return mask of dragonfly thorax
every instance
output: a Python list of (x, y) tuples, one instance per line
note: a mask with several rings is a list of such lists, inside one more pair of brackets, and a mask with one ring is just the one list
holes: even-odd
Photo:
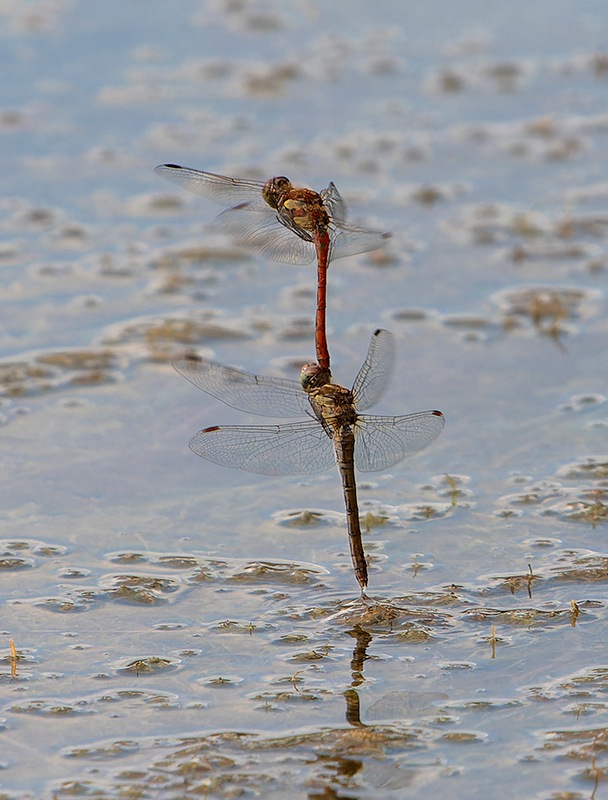
[(309, 392), (310, 401), (316, 416), (323, 423), (332, 429), (342, 429), (356, 424), (358, 416), (356, 410), (352, 391), (336, 384), (328, 383)]
[(292, 187), (285, 195), (279, 205), (279, 210), (290, 218), (291, 223), (306, 231), (325, 231), (329, 227), (330, 217), (320, 194), (310, 189)]

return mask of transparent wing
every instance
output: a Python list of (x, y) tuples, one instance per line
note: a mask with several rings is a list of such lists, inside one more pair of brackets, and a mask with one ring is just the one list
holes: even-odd
[(322, 471), (335, 464), (333, 444), (323, 428), (316, 420), (274, 426), (216, 426), (199, 431), (190, 441), (189, 446), (194, 453), (221, 466), (237, 468), (250, 472), (269, 475), (308, 474)]
[(322, 199), (330, 215), (332, 221), (331, 230), (332, 250), (331, 248), (331, 259), (345, 257), (381, 248), (392, 235), (387, 232), (351, 225), (346, 222), (347, 212), (347, 207), (335, 184), (331, 182), (327, 188), (320, 193)]
[(156, 167), (155, 172), (167, 180), (225, 206), (232, 206), (245, 201), (251, 204), (269, 209), (262, 196), (263, 183), (244, 179), (238, 179), (193, 169), (173, 164), (164, 164)]
[(388, 330), (378, 329), (373, 333), (365, 360), (354, 381), (352, 389), (357, 410), (363, 410), (370, 407), (379, 400), (389, 384), (394, 364), (394, 337)]
[(332, 246), (331, 255), (332, 259), (340, 258), (374, 250), (383, 247), (393, 234), (378, 230), (360, 227), (333, 220), (331, 234)]
[(365, 472), (381, 470), (393, 466), (406, 457), (425, 448), (439, 436), (445, 424), (444, 416), (438, 411), (427, 411), (403, 416), (387, 416), (365, 415), (359, 417), (356, 424), (355, 453), (355, 464), (358, 470)]
[(311, 414), (311, 408), (308, 396), (297, 382), (279, 378), (259, 376), (211, 361), (190, 353), (186, 353), (172, 360), (173, 367), (180, 374), (201, 390), (234, 408), (261, 416), (280, 417), (298, 417)]
[(237, 244), (251, 249), (274, 261), (287, 264), (302, 265), (308, 264), (315, 260), (316, 254), (314, 239), (302, 238), (309, 235), (306, 231), (287, 226), (278, 213), (266, 204), (263, 208), (249, 203), (243, 203), (220, 213), (218, 220), (222, 226), (234, 239)]
[(332, 219), (337, 223), (343, 223), (346, 221), (347, 213), (346, 205), (337, 188), (332, 181), (327, 188), (319, 192), (324, 204)]

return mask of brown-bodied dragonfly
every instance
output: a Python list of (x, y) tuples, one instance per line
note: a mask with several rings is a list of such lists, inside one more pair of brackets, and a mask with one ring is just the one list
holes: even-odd
[(331, 374), (317, 364), (307, 364), (302, 368), (299, 382), (278, 378), (255, 375), (186, 353), (172, 362), (175, 369), (197, 387), (234, 408), (259, 415), (286, 418), (306, 415), (309, 419), (277, 425), (252, 426), (246, 425), (208, 427), (198, 432), (190, 441), (190, 448), (198, 455), (220, 465), (268, 475), (304, 474), (322, 471), (337, 463), (341, 476), (345, 500), (350, 548), (356, 577), (363, 591), (368, 584), (368, 573), (362, 542), (356, 490), (355, 469), (365, 472), (388, 468), (430, 444), (440, 433), (444, 425), (443, 413), (434, 410), (400, 416), (363, 415), (358, 412), (372, 406), (385, 391), (392, 369), (394, 351), (393, 336), (388, 332), (379, 328), (373, 334), (366, 358), (350, 390), (331, 382)]
[(346, 222), (346, 206), (333, 182), (320, 193), (293, 185), (286, 177), (280, 176), (261, 182), (228, 177), (171, 164), (155, 167), (156, 172), (163, 177), (211, 200), (230, 207), (219, 216), (220, 223), (233, 235), (236, 242), (279, 262), (302, 265), (317, 261), (318, 269), (315, 335), (317, 361), (323, 369), (329, 369), (330, 361), (326, 337), (326, 275), (329, 260), (377, 249), (382, 246), (391, 234), (351, 225)]

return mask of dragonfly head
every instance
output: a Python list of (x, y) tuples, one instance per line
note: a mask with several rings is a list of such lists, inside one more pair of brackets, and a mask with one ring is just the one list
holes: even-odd
[(304, 391), (308, 393), (324, 385), (331, 383), (332, 377), (329, 368), (323, 368), (317, 363), (304, 364), (300, 372), (300, 383)]
[(267, 204), (273, 208), (277, 209), (282, 199), (292, 187), (291, 181), (287, 178), (283, 176), (278, 176), (270, 179), (266, 182), (262, 191), (262, 197)]

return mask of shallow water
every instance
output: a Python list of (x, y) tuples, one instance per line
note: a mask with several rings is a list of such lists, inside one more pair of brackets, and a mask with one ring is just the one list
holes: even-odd
[[(1, 518), (0, 798), (242, 797), (295, 798), (487, 797), (600, 798), (606, 793), (607, 581), (608, 466), (605, 344), (608, 216), (606, 82), (608, 13), (603, 2), (512, 4), (491, 10), (480, 2), (402, 4), (397, 2), (324, 4), (185, 2), (180, 5), (58, 2), (0, 4), (3, 63), (12, 77), (2, 83), (2, 318), (0, 322)], [(218, 423), (258, 422), (199, 393), (170, 368), (169, 358), (184, 346), (249, 371), (292, 377), (313, 352), (314, 269), (268, 263), (236, 248), (213, 222), (218, 207), (158, 180), (152, 168), (163, 161), (261, 179), (277, 173), (318, 189), (334, 179), (349, 204), (353, 221), (394, 231), (386, 251), (335, 261), (329, 272), (329, 339), (335, 378), (349, 386), (364, 356), (371, 331), (384, 326), (397, 335), (397, 369), (379, 413), (440, 408), (447, 428), (428, 450), (386, 472), (358, 476), (370, 575), (369, 600), (359, 599), (350, 561), (338, 475), (266, 479), (213, 466), (189, 453), (186, 442), (198, 428)]]

